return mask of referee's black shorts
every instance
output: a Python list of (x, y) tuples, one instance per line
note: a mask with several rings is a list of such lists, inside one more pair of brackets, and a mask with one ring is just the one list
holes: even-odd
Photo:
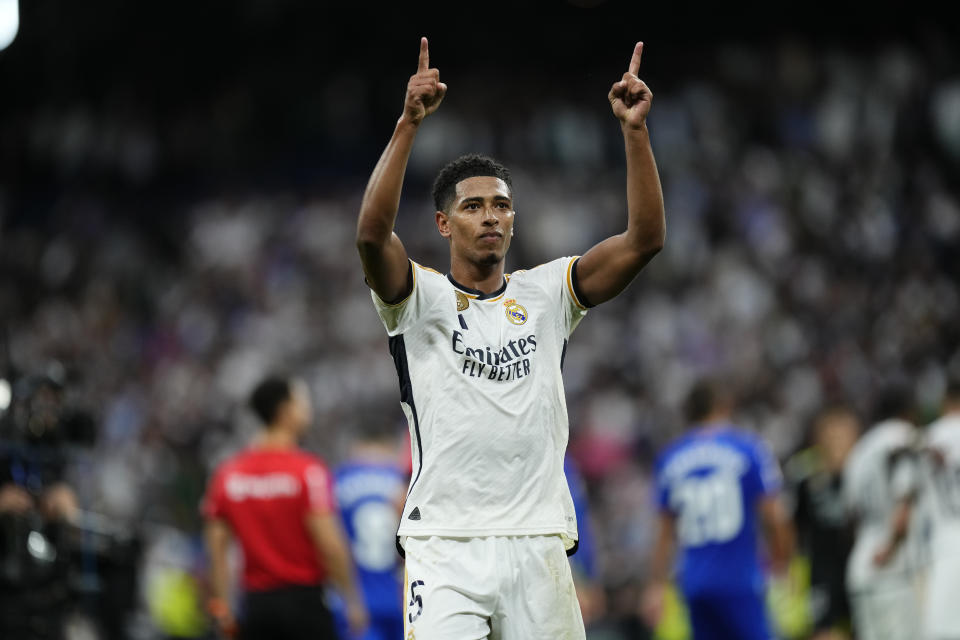
[(321, 586), (289, 586), (265, 591), (247, 592), (244, 601), (244, 609), (238, 627), (238, 640), (337, 640), (333, 618), (325, 602), (324, 591)]

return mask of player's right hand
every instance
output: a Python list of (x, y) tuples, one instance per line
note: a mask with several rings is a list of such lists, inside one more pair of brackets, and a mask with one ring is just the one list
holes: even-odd
[(648, 585), (644, 590), (641, 597), (640, 609), (641, 616), (651, 631), (655, 630), (661, 622), (664, 613), (666, 597), (666, 586), (660, 583), (655, 582)]
[(218, 637), (227, 640), (233, 640), (237, 635), (237, 624), (227, 601), (221, 598), (215, 597), (211, 597), (207, 603), (207, 609), (213, 620), (218, 633)]
[(365, 606), (361, 601), (348, 601), (346, 614), (349, 628), (352, 635), (358, 638), (363, 636), (369, 625), (369, 615)]
[(9, 483), (0, 487), (0, 513), (4, 513), (8, 512), (18, 514), (24, 514), (30, 511), (34, 506), (34, 501), (30, 494), (24, 489), (13, 483)]
[(415, 124), (419, 124), (427, 116), (436, 111), (447, 91), (447, 86), (439, 80), (439, 69), (429, 67), (429, 59), (428, 42), (426, 37), (421, 37), (418, 70), (409, 80), (405, 99), (403, 117)]

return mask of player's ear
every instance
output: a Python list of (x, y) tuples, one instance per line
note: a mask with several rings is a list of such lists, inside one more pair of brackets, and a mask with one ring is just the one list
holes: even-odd
[(449, 238), (451, 234), (450, 230), (449, 219), (446, 213), (440, 210), (435, 212), (435, 219), (440, 235), (445, 238)]

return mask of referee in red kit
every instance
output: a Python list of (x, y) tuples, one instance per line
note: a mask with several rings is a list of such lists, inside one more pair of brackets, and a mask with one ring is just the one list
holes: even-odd
[[(313, 420), (307, 387), (302, 381), (272, 376), (259, 384), (251, 395), (250, 405), (266, 426), (261, 436), (252, 446), (221, 464), (214, 473), (202, 506), (205, 521), (205, 536), (210, 558), (211, 599), (208, 607), (223, 634), (243, 640), (336, 639), (333, 621), (324, 599), (324, 583), (329, 579), (346, 600), (351, 628), (359, 633), (366, 625), (366, 612), (356, 586), (347, 543), (337, 512), (330, 473), (320, 459), (298, 448), (298, 439)], [(228, 600), (229, 583), (228, 552), (231, 535), (236, 537), (244, 554), (243, 577), (244, 597), (241, 614), (236, 619)]]

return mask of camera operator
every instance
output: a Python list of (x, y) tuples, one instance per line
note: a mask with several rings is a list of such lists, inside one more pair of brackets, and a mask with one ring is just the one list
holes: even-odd
[(75, 492), (62, 480), (66, 460), (61, 445), (72, 424), (64, 412), (62, 387), (48, 376), (21, 379), (14, 387), (8, 411), (0, 412), (0, 557), (0, 638), (55, 639), (63, 637), (64, 616), (71, 598), (69, 581), (70, 559), (67, 541), (71, 526), (77, 521), (80, 512)]

